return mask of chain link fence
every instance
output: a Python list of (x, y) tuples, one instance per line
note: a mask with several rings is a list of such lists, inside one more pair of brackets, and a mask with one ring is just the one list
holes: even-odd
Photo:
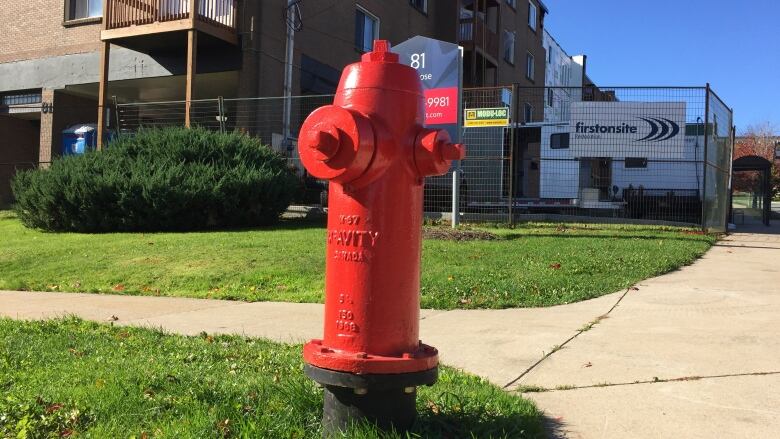
[[(523, 87), (515, 86), (463, 89), (463, 109), (507, 108), (510, 120), (497, 126), (463, 127), (460, 133), (468, 151), (466, 159), (454, 165), (449, 175), (427, 178), (423, 208), (429, 216), (449, 218), (452, 204), (453, 185), (452, 172), (459, 173), (457, 205), (460, 217), (467, 221), (494, 221), (510, 223), (527, 220), (545, 220), (685, 224), (717, 231), (726, 230), (733, 143), (732, 112), (709, 87)], [(292, 97), (289, 136), (285, 136), (284, 98), (220, 99), (192, 101), (190, 123), (215, 130), (240, 131), (257, 137), (288, 158), (307, 184), (307, 192), (298, 203), (317, 203), (325, 184), (308, 178), (299, 162), (295, 140), (303, 120), (316, 108), (331, 103), (332, 95)], [(116, 104), (117, 128), (125, 134), (146, 126), (184, 125), (185, 102)]]

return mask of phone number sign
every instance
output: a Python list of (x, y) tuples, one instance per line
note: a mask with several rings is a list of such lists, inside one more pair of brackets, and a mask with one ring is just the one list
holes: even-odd
[(458, 98), (459, 92), (458, 87), (449, 87), (447, 88), (437, 88), (424, 90), (425, 106), (425, 125), (457, 124), (458, 120)]
[(399, 54), (400, 62), (416, 69), (420, 77), (423, 87), (425, 106), (425, 125), (447, 129), (453, 139), (457, 139), (459, 118), (462, 59), (461, 50), (458, 45), (421, 36), (416, 36), (396, 46), (391, 50)]

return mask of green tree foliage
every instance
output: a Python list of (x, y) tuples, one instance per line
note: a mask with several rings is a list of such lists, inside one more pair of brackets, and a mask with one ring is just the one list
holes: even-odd
[(119, 231), (162, 231), (208, 229), (268, 225), (274, 223), (288, 206), (301, 183), (283, 158), (253, 138), (237, 133), (216, 133), (204, 129), (166, 128), (142, 130), (133, 136), (122, 136), (111, 143), (105, 151), (67, 157), (53, 162), (49, 168), (19, 173), (12, 183), (18, 216), (27, 227), (56, 231), (100, 232)]

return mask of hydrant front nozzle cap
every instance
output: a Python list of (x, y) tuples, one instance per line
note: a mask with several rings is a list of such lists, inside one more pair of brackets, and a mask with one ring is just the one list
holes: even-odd
[[(319, 152), (320, 160), (324, 161), (334, 157), (339, 148), (340, 143), (338, 129), (334, 127), (330, 130), (321, 129), (314, 134), (315, 141), (309, 145), (311, 148)], [(335, 131), (335, 137), (332, 131)]]
[(375, 149), (373, 128), (370, 121), (360, 113), (340, 106), (327, 105), (317, 109), (308, 116), (299, 130), (298, 149), (302, 164), (310, 174), (316, 178), (335, 181), (341, 183), (351, 182), (366, 172), (372, 161)]

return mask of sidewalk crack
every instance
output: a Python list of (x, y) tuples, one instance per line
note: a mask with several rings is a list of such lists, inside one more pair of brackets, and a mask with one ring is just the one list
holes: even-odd
[(737, 377), (759, 376), (780, 375), (780, 371), (767, 371), (763, 372), (751, 372), (713, 375), (697, 375), (662, 379), (657, 377), (647, 380), (638, 380), (630, 382), (608, 383), (602, 383), (578, 386), (574, 385), (560, 385), (553, 388), (548, 388), (541, 386), (528, 386), (520, 390), (522, 393), (535, 393), (557, 391), (565, 391), (581, 389), (610, 387), (625, 386), (644, 384), (652, 384), (676, 382), (696, 381), (710, 379), (717, 379)]
[(559, 345), (554, 346), (552, 350), (544, 355), (537, 361), (529, 367), (518, 376), (503, 386), (502, 389), (506, 389), (521, 379), (533, 370), (545, 360), (564, 347), (573, 340), (583, 333), (591, 329), (602, 320), (608, 317), (611, 312), (617, 307), (629, 291), (636, 290), (633, 286), (626, 289), (620, 296), (610, 309), (605, 313), (597, 317), (593, 320), (582, 327), (574, 334)]

